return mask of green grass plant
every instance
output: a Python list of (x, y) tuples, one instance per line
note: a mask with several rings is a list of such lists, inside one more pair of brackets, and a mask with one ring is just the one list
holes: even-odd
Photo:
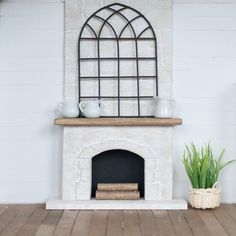
[(222, 159), (225, 150), (223, 150), (220, 154), (218, 158), (215, 158), (212, 149), (210, 142), (207, 144), (198, 149), (192, 142), (190, 145), (185, 145), (185, 150), (183, 156), (183, 163), (185, 167), (186, 172), (188, 176), (193, 188), (197, 188), (198, 189), (202, 188), (204, 189), (208, 188), (212, 188), (214, 184), (218, 181), (219, 174), (222, 169), (231, 163), (236, 160), (233, 160), (225, 162)]

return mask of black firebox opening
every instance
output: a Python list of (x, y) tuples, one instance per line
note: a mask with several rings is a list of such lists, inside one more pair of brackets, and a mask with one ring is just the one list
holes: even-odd
[(92, 192), (91, 197), (95, 197), (96, 187), (97, 189), (97, 183), (138, 183), (140, 193), (140, 197), (144, 198), (144, 159), (138, 155), (134, 153), (128, 151), (122, 150), (111, 150), (100, 153), (92, 158)]

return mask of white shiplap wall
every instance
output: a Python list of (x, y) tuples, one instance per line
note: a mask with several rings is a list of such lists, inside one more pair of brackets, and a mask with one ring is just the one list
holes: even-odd
[(55, 104), (63, 97), (63, 14), (64, 8), (63, 3), (37, 3), (37, 1), (22, 1), (14, 2), (2, 1), (0, 11), (0, 202), (43, 202), (49, 197), (59, 196), (60, 188), (61, 136), (61, 131), (57, 128), (53, 126), (53, 118), (56, 116), (55, 111)]
[[(176, 100), (176, 115), (182, 117), (184, 122), (183, 126), (176, 128), (174, 133), (175, 177), (175, 194), (178, 196), (187, 195), (188, 184), (180, 160), (183, 150), (183, 144), (193, 141), (200, 145), (210, 139), (214, 148), (218, 154), (222, 148), (226, 148), (225, 159), (231, 159), (236, 158), (236, 3), (215, 3), (205, 3), (201, 4), (187, 1), (191, 3), (176, 3), (174, 5), (174, 53), (173, 93)], [(236, 177), (236, 164), (226, 169), (221, 176), (221, 185), (223, 193), (223, 201), (232, 202), (236, 202), (236, 190), (234, 181)]]
[[(49, 198), (59, 196), (61, 179), (60, 172), (61, 150), (61, 140), (62, 136), (60, 128), (52, 126), (52, 122), (55, 115), (55, 109), (57, 102), (63, 97), (63, 2), (59, 0), (9, 0), (1, 2), (0, 17), (0, 176), (0, 202), (42, 202)], [(198, 145), (211, 139), (211, 141), (217, 151), (224, 147), (226, 148), (226, 159), (236, 158), (236, 35), (236, 0), (174, 0), (174, 50), (173, 93), (176, 100), (176, 115), (182, 117), (184, 121), (183, 126), (176, 128), (174, 134), (174, 182), (175, 196), (187, 196), (188, 183), (180, 160), (185, 142), (195, 141)], [(236, 202), (236, 190), (234, 186), (234, 180), (236, 176), (236, 164), (226, 170), (222, 176), (223, 201)]]

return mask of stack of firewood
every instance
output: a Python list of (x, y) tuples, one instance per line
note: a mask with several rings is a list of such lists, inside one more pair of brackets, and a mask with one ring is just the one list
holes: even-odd
[(140, 199), (140, 193), (138, 189), (138, 183), (98, 183), (97, 186), (96, 195), (96, 199), (99, 200), (136, 200)]

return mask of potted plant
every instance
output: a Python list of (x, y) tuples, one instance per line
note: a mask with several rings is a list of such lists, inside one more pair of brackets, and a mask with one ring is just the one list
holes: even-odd
[(190, 196), (190, 204), (195, 208), (200, 208), (204, 209), (209, 208), (214, 208), (220, 205), (220, 188), (217, 186), (219, 174), (222, 169), (234, 161), (234, 160), (229, 161), (225, 163), (222, 159), (224, 153), (224, 149), (221, 153), (218, 158), (215, 158), (212, 149), (210, 142), (206, 145), (205, 145), (198, 150), (194, 144), (194, 143), (184, 146), (186, 147), (183, 156), (183, 163), (187, 174), (192, 185), (189, 192)]

